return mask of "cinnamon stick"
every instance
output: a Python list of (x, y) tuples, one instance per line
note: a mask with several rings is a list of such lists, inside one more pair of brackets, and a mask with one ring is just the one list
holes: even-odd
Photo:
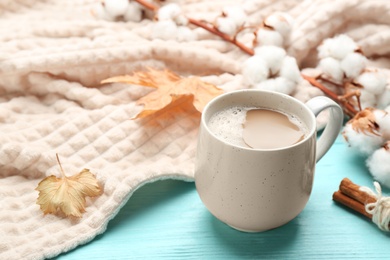
[(372, 219), (372, 215), (366, 212), (364, 204), (363, 204), (356, 200), (344, 194), (339, 190), (339, 191), (334, 192), (333, 196), (333, 200), (344, 205), (345, 206), (361, 214), (370, 219)]
[(365, 205), (369, 203), (371, 203), (376, 202), (376, 198), (365, 192), (360, 190), (360, 186), (353, 183), (350, 179), (346, 178), (345, 178), (341, 181), (340, 186), (340, 191), (344, 194), (356, 200), (362, 204)]
[(360, 190), (360, 186), (357, 185), (347, 178), (344, 178), (341, 182), (338, 190), (333, 195), (333, 200), (344, 205), (357, 212), (371, 219), (372, 219), (372, 215), (366, 212), (365, 207), (366, 204), (376, 202), (377, 199), (371, 195), (365, 192)]

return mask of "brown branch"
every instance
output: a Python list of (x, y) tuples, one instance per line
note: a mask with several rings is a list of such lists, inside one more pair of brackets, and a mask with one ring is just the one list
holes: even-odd
[[(208, 31), (213, 34), (218, 36), (224, 40), (231, 43), (235, 45), (239, 48), (246, 53), (250, 55), (254, 55), (254, 50), (250, 48), (249, 48), (242, 43), (238, 41), (234, 38), (230, 36), (203, 22), (192, 18), (188, 18), (189, 23), (202, 28)], [(151, 3), (148, 2), (144, 0), (134, 0), (137, 2), (141, 5), (150, 10), (156, 12), (159, 8)]]
[[(197, 26), (206, 30), (213, 34), (218, 36), (224, 40), (231, 43), (235, 45), (243, 51), (248, 54), (252, 56), (254, 55), (254, 50), (246, 46), (242, 43), (236, 40), (236, 36), (232, 37), (220, 31), (214, 27), (202, 21), (187, 17), (190, 24)], [(340, 100), (338, 95), (324, 86), (314, 78), (302, 74), (302, 77), (306, 80), (312, 85), (320, 89), (326, 95), (343, 106), (346, 113), (347, 114), (352, 117), (358, 112), (348, 101), (344, 101)], [(159, 7), (151, 3), (144, 0), (134, 0), (141, 5), (150, 10), (156, 12), (158, 11)]]
[(303, 74), (301, 74), (303, 78), (309, 82), (312, 85), (320, 89), (326, 95), (335, 101), (342, 104), (346, 113), (350, 116), (352, 117), (358, 113), (358, 112), (348, 101), (342, 102), (344, 101), (340, 100), (338, 95), (329, 89), (327, 88), (314, 78), (311, 77)]

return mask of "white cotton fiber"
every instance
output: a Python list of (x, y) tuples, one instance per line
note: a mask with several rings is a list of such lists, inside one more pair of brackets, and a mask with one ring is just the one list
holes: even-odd
[(354, 81), (359, 84), (363, 86), (366, 90), (376, 95), (382, 94), (384, 91), (386, 87), (387, 83), (387, 78), (385, 74), (375, 70), (371, 71), (366, 71), (360, 74)]
[(368, 107), (376, 107), (377, 99), (375, 95), (368, 91), (364, 89), (361, 89), (360, 92), (361, 93), (360, 98), (361, 105), (362, 109), (364, 109)]
[(390, 141), (390, 114), (386, 111), (378, 109), (374, 110), (374, 112), (376, 122), (379, 126), (379, 131), (384, 139)]
[(321, 59), (318, 65), (318, 67), (323, 73), (326, 77), (338, 83), (342, 82), (343, 76), (344, 78), (344, 73), (342, 69), (341, 68), (340, 62), (334, 58), (330, 57), (326, 57), (328, 58)]
[(366, 57), (359, 53), (349, 53), (341, 62), (341, 67), (345, 74), (348, 78), (354, 78), (360, 75), (365, 68), (366, 66), (367, 61)]
[(243, 78), (243, 83), (247, 86), (253, 86), (260, 82), (265, 80), (268, 78), (269, 74), (269, 69), (267, 64), (262, 57), (258, 56), (259, 55), (254, 55), (246, 60), (243, 64), (242, 72)]
[(188, 24), (188, 20), (183, 14), (182, 16), (182, 11), (181, 7), (178, 4), (172, 3), (165, 5), (160, 8), (157, 13), (157, 17), (159, 21), (166, 21), (171, 20), (175, 22), (176, 24), (181, 25), (186, 25)]
[(256, 56), (260, 56), (266, 63), (271, 72), (272, 75), (276, 75), (279, 71), (283, 60), (286, 55), (286, 51), (282, 48), (275, 46), (263, 46), (255, 48), (255, 54)]
[(238, 28), (234, 20), (230, 18), (226, 17), (218, 17), (215, 22), (215, 25), (219, 31), (231, 36), (235, 34), (236, 33)]
[(93, 15), (97, 18), (102, 19), (109, 21), (114, 21), (115, 19), (116, 18), (108, 14), (105, 7), (100, 3), (97, 3), (99, 4), (94, 5), (91, 11)]
[(354, 149), (362, 154), (367, 155), (369, 155), (382, 146), (385, 141), (381, 135), (375, 135), (371, 133), (367, 132), (365, 133), (361, 132), (357, 132), (353, 129), (351, 124), (347, 123), (344, 128), (343, 131), (343, 135), (346, 139), (350, 146), (354, 148)]
[(289, 95), (295, 90), (296, 84), (296, 83), (292, 81), (282, 77), (278, 77), (276, 78), (268, 79), (257, 84), (256, 84), (254, 88), (256, 89), (272, 91), (282, 93)]
[(151, 34), (151, 38), (154, 39), (156, 38), (159, 39), (167, 40), (171, 39), (175, 39), (177, 34), (177, 27), (176, 23), (170, 20), (165, 20), (167, 21), (159, 21), (153, 24)]
[(268, 26), (272, 27), (273, 29), (281, 34), (284, 39), (288, 38), (292, 28), (293, 22), (293, 18), (289, 14), (281, 12), (276, 12), (265, 18), (264, 23)]
[(256, 33), (256, 46), (274, 45), (275, 46), (282, 47), (283, 45), (283, 39), (282, 35), (278, 32), (277, 31), (264, 28), (260, 28)]
[(359, 47), (351, 38), (345, 35), (339, 35), (335, 37), (327, 39), (318, 47), (318, 55), (320, 59), (326, 58), (327, 57), (331, 57), (340, 60), (344, 59), (348, 54), (353, 52), (356, 51)]
[(302, 79), (300, 71), (295, 58), (290, 56), (285, 56), (285, 57), (282, 62), (282, 64), (278, 75), (289, 80), (296, 83), (300, 82)]
[(390, 187), (390, 149), (381, 148), (377, 150), (368, 158), (366, 163), (373, 177), (383, 185)]
[(123, 15), (126, 11), (129, 4), (129, 1), (127, 0), (105, 0), (104, 5), (105, 8), (108, 14), (112, 17), (117, 17)]
[(143, 9), (142, 8), (137, 2), (130, 2), (123, 16), (125, 21), (138, 22), (142, 20)]
[[(377, 99), (377, 108), (382, 109), (384, 109), (390, 105), (390, 89), (386, 88), (382, 94), (378, 95)], [(390, 111), (389, 112), (390, 114)]]
[(181, 8), (178, 4), (172, 3), (165, 5), (158, 9), (157, 13), (157, 17), (159, 21), (169, 20), (173, 20), (173, 19), (181, 14)]
[(227, 6), (223, 8), (223, 13), (229, 18), (233, 20), (237, 27), (244, 25), (246, 21), (247, 17), (247, 16), (243, 9), (239, 6)]

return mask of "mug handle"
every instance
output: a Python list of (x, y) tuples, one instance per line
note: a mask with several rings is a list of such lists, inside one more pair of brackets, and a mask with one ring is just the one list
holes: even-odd
[(330, 109), (329, 119), (317, 143), (316, 154), (316, 163), (320, 160), (330, 148), (336, 139), (340, 131), (343, 124), (343, 120), (344, 116), (341, 107), (335, 102), (329, 98), (323, 96), (319, 96), (311, 99), (305, 103), (308, 107), (314, 114), (317, 117), (320, 112), (326, 109)]

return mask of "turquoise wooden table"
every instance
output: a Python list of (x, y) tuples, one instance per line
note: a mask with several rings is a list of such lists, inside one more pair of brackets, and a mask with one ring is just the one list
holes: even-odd
[[(365, 166), (365, 158), (359, 156), (339, 137), (331, 149), (317, 165), (312, 195), (304, 211), (291, 222), (279, 228), (261, 233), (244, 233), (235, 230), (215, 219), (202, 204), (196, 192), (194, 183), (170, 180), (161, 181), (149, 184), (137, 190), (127, 203), (109, 224), (106, 232), (87, 244), (61, 255), (57, 259), (65, 260), (74, 259), (245, 259), (390, 259), (390, 235), (381, 231), (369, 220), (333, 202), (332, 195), (337, 189), (342, 178), (347, 177), (357, 184), (372, 187), (372, 178)], [(389, 196), (389, 189), (383, 191)]]

